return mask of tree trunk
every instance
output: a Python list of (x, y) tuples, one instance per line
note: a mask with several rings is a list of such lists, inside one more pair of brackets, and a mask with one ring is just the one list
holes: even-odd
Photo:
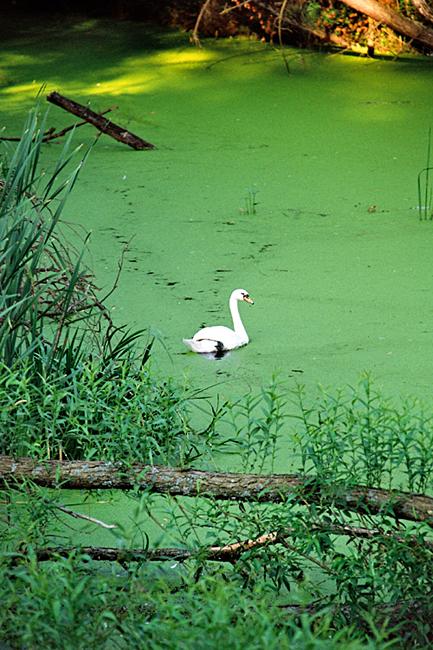
[(359, 486), (346, 487), (340, 484), (321, 484), (318, 479), (297, 474), (290, 475), (278, 474), (265, 475), (207, 472), (190, 469), (186, 470), (135, 464), (129, 467), (102, 461), (38, 461), (28, 458), (15, 459), (7, 456), (0, 456), (0, 485), (5, 487), (28, 480), (45, 487), (60, 487), (64, 489), (110, 489), (129, 490), (135, 488), (146, 489), (156, 493), (194, 497), (201, 496), (224, 500), (262, 502), (283, 502), (288, 498), (294, 498), (306, 504), (317, 503), (336, 507), (342, 510), (372, 514), (384, 513), (397, 519), (425, 522), (433, 528), (433, 498), (423, 495)]
[(56, 92), (52, 92), (47, 96), (47, 100), (52, 103), (77, 116), (96, 127), (100, 131), (110, 136), (118, 141), (131, 147), (136, 150), (155, 149), (154, 145), (142, 139), (138, 136), (132, 133), (118, 125), (103, 117), (89, 108), (63, 96)]
[(346, 5), (372, 18), (377, 21), (385, 24), (398, 33), (403, 35), (433, 50), (433, 31), (425, 27), (419, 23), (403, 16), (374, 0), (340, 0)]

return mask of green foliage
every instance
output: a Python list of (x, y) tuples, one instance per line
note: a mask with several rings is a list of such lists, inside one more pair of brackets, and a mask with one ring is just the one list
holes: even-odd
[(188, 454), (192, 453), (193, 435), (187, 421), (187, 392), (170, 381), (156, 381), (148, 371), (125, 363), (118, 367), (113, 364), (101, 369), (101, 362), (89, 361), (66, 377), (44, 378), (37, 383), (33, 382), (33, 368), (23, 365), (10, 369), (6, 366), (0, 367), (0, 419), (2, 430), (0, 453), (19, 456), (30, 456), (35, 458), (102, 459), (114, 461), (183, 464)]
[(259, 587), (252, 590), (245, 590), (238, 584), (210, 576), (196, 583), (186, 575), (180, 582), (170, 578), (170, 569), (165, 567), (162, 579), (142, 568), (128, 574), (100, 573), (79, 553), (66, 560), (62, 558), (42, 568), (31, 555), (25, 562), (14, 565), (3, 562), (0, 568), (3, 597), (0, 612), (0, 638), (12, 648), (32, 648), (36, 646), (79, 650), (89, 648), (137, 649), (142, 648), (171, 648), (209, 650), (224, 647), (239, 649), (286, 648), (317, 650), (374, 648), (383, 650), (390, 646), (379, 631), (376, 642), (366, 640), (350, 626), (335, 631), (330, 615), (294, 617), (281, 603), (276, 603), (273, 592)]
[(248, 189), (246, 194), (244, 198), (244, 209), (241, 210), (241, 213), (251, 216), (256, 214), (256, 207), (258, 203), (256, 199), (257, 194), (257, 190), (252, 189)]
[[(39, 129), (36, 111), (32, 112), (27, 121), (20, 141), (12, 157), (3, 161), (2, 167), (5, 172), (0, 188), (0, 357), (9, 366), (17, 360), (45, 352), (47, 363), (52, 363), (59, 349), (66, 345), (63, 326), (68, 317), (76, 288), (83, 280), (83, 275), (80, 271), (80, 256), (74, 263), (64, 255), (65, 251), (54, 234), (66, 200), (73, 186), (83, 162), (82, 160), (69, 177), (64, 178), (64, 171), (75, 155), (68, 153), (70, 138), (66, 143), (54, 171), (47, 179), (38, 171), (43, 128)], [(50, 341), (46, 340), (46, 321), (58, 321)]]
[[(48, 491), (29, 485), (14, 494), (4, 509), (8, 525), (4, 530), (2, 589), (16, 625), (6, 620), (5, 638), (20, 639), (20, 611), (26, 611), (26, 599), (34, 600), (21, 637), (57, 647), (62, 630), (80, 626), (70, 637), (77, 648), (85, 642), (115, 647), (139, 647), (145, 637), (147, 647), (258, 647), (387, 647), (411, 644), (426, 648), (431, 640), (433, 589), (430, 569), (433, 549), (430, 530), (426, 524), (399, 525), (385, 512), (376, 515), (344, 513), (328, 499), (304, 502), (293, 496), (278, 504), (241, 503), (200, 498), (167, 498), (162, 508), (160, 495), (131, 493), (132, 504), (137, 501), (132, 523), (137, 530), (132, 534), (118, 526), (115, 543), (126, 548), (132, 543), (145, 549), (159, 544), (149, 533), (149, 523), (160, 525), (163, 543), (171, 538), (176, 546), (189, 548), (194, 555), (185, 565), (160, 563), (157, 570), (150, 570), (148, 563), (124, 563), (120, 572), (113, 567), (110, 576), (76, 554), (50, 565), (36, 563), (33, 549), (59, 543), (66, 530), (57, 517), (56, 490)], [(170, 440), (170, 431), (181, 423), (183, 433), (177, 437), (205, 463), (207, 443), (215, 444), (217, 422), (230, 422), (239, 427), (239, 440), (224, 434), (220, 449), (230, 448), (244, 468), (263, 467), (264, 460), (285, 439), (292, 465), (319, 477), (322, 486), (347, 485), (369, 472), (369, 476), (387, 484), (408, 481), (432, 485), (427, 471), (405, 472), (405, 453), (416, 458), (413, 447), (423, 442), (423, 464), (431, 454), (427, 443), (431, 436), (431, 416), (421, 416), (416, 404), (398, 409), (374, 391), (367, 377), (358, 388), (320, 396), (309, 403), (303, 388), (295, 395), (300, 405), (295, 413), (287, 394), (276, 384), (238, 404), (225, 404), (212, 412), (210, 431), (202, 439), (189, 428), (189, 411), (176, 392), (142, 374), (136, 384), (126, 375), (118, 378), (118, 386), (106, 378), (90, 378), (84, 373), (81, 395), (77, 387), (61, 393), (70, 407), (69, 415), (54, 423), (52, 438), (71, 420), (70, 437), (83, 441), (76, 454), (91, 457), (96, 444), (101, 444), (95, 455), (129, 463), (155, 452), (152, 439), (163, 417), (158, 453), (164, 463), (180, 456), (176, 438)], [(264, 535), (274, 536), (270, 543), (254, 544), (240, 553), (231, 564), (214, 564), (207, 559), (206, 548), (257, 539)], [(76, 416), (86, 404), (95, 402), (105, 427), (118, 417), (117, 436), (106, 434), (99, 443), (98, 424), (92, 424), (94, 415)], [(63, 402), (52, 393), (31, 398), (48, 415), (45, 427)], [(10, 405), (14, 403), (13, 382), (20, 383), (9, 371)], [(149, 441), (140, 440), (141, 427), (147, 427)], [(383, 444), (392, 451), (384, 462), (381, 451)], [(323, 448), (327, 466), (320, 459), (319, 446)], [(29, 413), (20, 419), (27, 422), (36, 416)], [(26, 436), (25, 425), (21, 425), (20, 438)], [(85, 584), (80, 599), (73, 596)], [(373, 535), (361, 535), (362, 530), (373, 531)], [(150, 409), (142, 416), (145, 403)], [(138, 426), (133, 420), (142, 417)]]
[(67, 560), (60, 558), (42, 570), (35, 559), (31, 554), (26, 563), (13, 567), (5, 565), (0, 569), (3, 595), (0, 611), (0, 638), (12, 648), (33, 648), (39, 646), (49, 648), (60, 648), (117, 647), (108, 643), (118, 621), (107, 605), (110, 586), (108, 580), (97, 580), (84, 569), (83, 563), (73, 557)]
[(233, 455), (238, 458), (237, 469), (246, 472), (255, 472), (260, 473), (274, 470), (277, 451), (277, 447), (287, 415), (285, 408), (287, 401), (287, 397), (275, 377), (268, 386), (263, 387), (257, 394), (247, 394), (235, 403), (227, 402), (220, 408), (219, 417), (226, 420), (230, 428), (230, 435), (221, 442), (221, 449), (227, 455)]
[[(430, 569), (433, 547), (430, 527), (426, 524), (404, 525), (393, 520), (385, 510), (381, 514), (350, 513), (335, 507), (330, 494), (338, 494), (354, 484), (402, 488), (429, 493), (433, 488), (432, 414), (414, 399), (397, 406), (374, 389), (366, 376), (357, 388), (349, 388), (333, 393), (324, 391), (311, 401), (301, 386), (291, 395), (275, 384), (257, 396), (249, 396), (235, 404), (226, 404), (219, 409), (223, 420), (228, 416), (239, 438), (225, 436), (225, 443), (244, 471), (271, 469), (276, 447), (286, 449), (287, 471), (301, 471), (314, 478), (314, 486), (321, 485), (324, 499), (304, 502), (294, 495), (281, 504), (234, 503), (209, 499), (190, 499), (180, 505), (176, 499), (163, 511), (164, 526), (176, 544), (196, 550), (196, 575), (212, 576), (204, 549), (270, 536), (270, 543), (254, 544), (242, 552), (230, 570), (225, 570), (225, 579), (253, 590), (265, 585), (291, 602), (314, 602), (333, 612), (333, 630), (344, 630), (349, 622), (370, 637), (373, 629), (382, 629), (383, 638), (395, 639), (404, 636), (405, 642), (427, 648), (433, 635), (431, 626), (433, 586)], [(146, 507), (152, 511), (152, 498)]]
[(296, 408), (293, 418), (298, 422), (293, 435), (296, 457), (302, 472), (315, 474), (325, 480), (339, 481), (349, 485), (353, 483), (389, 488), (400, 488), (415, 492), (427, 492), (433, 489), (433, 451), (430, 444), (433, 434), (433, 413), (416, 399), (407, 399), (397, 406), (376, 391), (367, 375), (361, 382), (359, 387), (339, 391), (335, 394), (324, 391), (314, 401), (307, 403), (304, 387), (299, 386), (294, 397)]

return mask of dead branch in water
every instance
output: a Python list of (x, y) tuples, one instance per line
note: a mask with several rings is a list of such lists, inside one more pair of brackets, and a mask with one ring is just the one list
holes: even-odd
[(56, 92), (52, 92), (47, 97), (47, 101), (54, 104), (79, 117), (86, 122), (90, 123), (101, 132), (108, 135), (118, 141), (131, 147), (136, 150), (155, 149), (154, 145), (111, 121), (102, 117), (101, 115), (93, 111), (88, 107), (82, 105)]
[[(42, 139), (43, 143), (49, 142), (55, 139), (62, 137), (72, 130), (89, 123), (86, 121), (82, 121), (75, 124), (69, 126), (57, 132), (56, 132), (54, 127), (50, 127), (47, 131), (44, 132)], [(0, 141), (15, 141), (17, 142), (21, 140), (21, 137), (0, 137)], [(116, 109), (118, 107), (114, 106), (103, 111), (98, 114), (102, 116)]]

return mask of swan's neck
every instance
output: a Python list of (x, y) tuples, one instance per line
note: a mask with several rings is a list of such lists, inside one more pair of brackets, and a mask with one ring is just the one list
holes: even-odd
[(249, 339), (247, 333), (243, 324), (239, 313), (238, 300), (235, 298), (230, 298), (229, 305), (233, 323), (233, 327), (236, 335), (242, 342), (244, 344), (248, 343)]

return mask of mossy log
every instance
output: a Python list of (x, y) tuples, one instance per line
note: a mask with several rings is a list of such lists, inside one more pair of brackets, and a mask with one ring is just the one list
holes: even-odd
[(319, 503), (323, 506), (332, 506), (342, 510), (375, 515), (382, 514), (398, 519), (424, 522), (433, 527), (433, 498), (423, 495), (363, 486), (349, 486), (321, 482), (318, 478), (296, 474), (277, 474), (263, 475), (220, 472), (208, 472), (191, 469), (183, 469), (135, 464), (129, 467), (102, 461), (39, 461), (28, 458), (15, 458), (0, 455), (0, 486), (11, 486), (29, 479), (39, 486), (89, 490), (113, 489), (122, 490), (140, 489), (162, 494), (192, 497), (200, 496), (223, 500), (278, 503), (291, 499), (307, 504)]

